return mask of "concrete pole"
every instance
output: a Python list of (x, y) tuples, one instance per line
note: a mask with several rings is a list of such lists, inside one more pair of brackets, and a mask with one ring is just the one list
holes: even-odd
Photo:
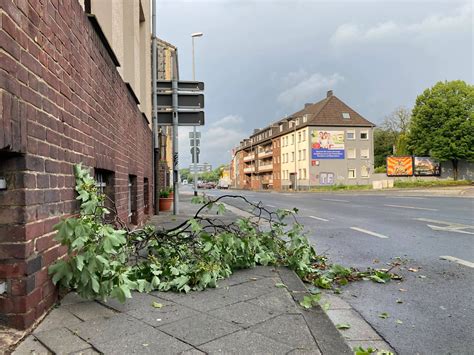
[[(194, 169), (193, 174), (193, 182), (194, 196), (198, 196), (197, 189), (197, 147), (196, 140), (197, 142), (196, 131), (196, 126), (193, 126), (193, 165)], [(192, 78), (194, 82), (195, 80), (195, 57), (194, 36), (192, 36)]]
[(154, 193), (153, 194), (153, 205), (155, 210), (155, 214), (159, 214), (159, 193), (158, 189), (157, 166), (157, 157), (159, 149), (158, 132), (157, 102), (157, 52), (156, 29), (156, 0), (152, 0), (152, 129), (153, 139), (152, 158), (153, 160), (152, 165)]
[(173, 207), (173, 214), (175, 215), (179, 214), (179, 189), (178, 176), (179, 172), (178, 165), (179, 161), (178, 148), (178, 89), (177, 72), (178, 74), (177, 65), (177, 54), (175, 50), (173, 57), (172, 74), (172, 101), (173, 123), (173, 137), (172, 141), (173, 151), (173, 186), (174, 190)]

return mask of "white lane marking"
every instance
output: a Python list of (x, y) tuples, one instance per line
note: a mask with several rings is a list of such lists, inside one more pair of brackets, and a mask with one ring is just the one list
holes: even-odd
[(349, 202), (348, 200), (334, 199), (320, 199), (324, 201), (340, 202)]
[[(474, 235), (474, 226), (470, 225), (466, 225), (458, 223), (453, 222), (449, 222), (437, 220), (422, 218), (416, 218), (414, 219), (420, 221), (424, 222), (433, 223), (439, 224), (437, 225), (427, 224), (427, 226), (433, 230), (441, 231), (454, 232), (458, 233)], [(469, 229), (473, 231), (470, 231), (465, 229)]]
[(361, 228), (355, 227), (350, 227), (350, 229), (354, 230), (367, 234), (380, 238), (384, 239), (388, 239), (389, 237), (384, 235), (367, 230)]
[(444, 227), (427, 224), (427, 226), (431, 228), (432, 230), (443, 231), (454, 232), (458, 233), (474, 235), (474, 232), (471, 232), (454, 228), (450, 228), (449, 226)]
[(310, 218), (322, 221), (328, 222), (330, 220), (319, 217), (314, 216), (310, 215), (312, 216), (307, 216)]
[(423, 197), (407, 196), (385, 196), (386, 198), (403, 199), (417, 199), (424, 200), (427, 198)]
[(384, 206), (389, 207), (399, 208), (410, 209), (422, 210), (433, 211), (438, 211), (438, 209), (427, 208), (411, 206), (398, 205), (384, 204)]
[(467, 225), (459, 223), (454, 222), (450, 222), (438, 220), (423, 218), (415, 218), (415, 220), (432, 223), (443, 224), (451, 226), (461, 227), (464, 228), (474, 228), (474, 225)]
[(441, 259), (455, 262), (462, 265), (472, 268), (474, 268), (474, 263), (456, 257), (450, 256), (440, 256)]

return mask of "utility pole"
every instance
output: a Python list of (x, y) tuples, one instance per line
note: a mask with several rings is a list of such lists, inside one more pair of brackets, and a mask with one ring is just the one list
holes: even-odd
[(157, 167), (159, 150), (158, 129), (157, 104), (157, 52), (156, 29), (156, 0), (152, 0), (152, 128), (153, 136), (152, 159), (153, 184), (154, 188), (152, 202), (155, 210), (155, 214), (159, 214), (159, 193), (158, 188)]
[[(193, 182), (194, 196), (197, 196), (197, 144), (196, 127), (194, 124), (193, 129), (193, 168), (194, 166), (193, 175)], [(195, 80), (195, 50), (194, 39), (197, 37), (202, 37), (204, 33), (200, 32), (197, 32), (199, 33), (194, 33), (191, 35), (192, 39), (192, 78), (194, 82)]]
[(178, 86), (177, 75), (178, 71), (177, 64), (177, 54), (175, 50), (172, 59), (172, 99), (173, 131), (173, 137), (172, 141), (173, 151), (173, 186), (174, 190), (173, 199), (173, 214), (176, 215), (179, 213), (179, 189), (178, 176), (179, 172), (178, 165), (179, 161), (178, 148)]

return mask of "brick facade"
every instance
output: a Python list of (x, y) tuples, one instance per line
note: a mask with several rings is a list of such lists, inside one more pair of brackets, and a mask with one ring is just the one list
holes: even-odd
[(281, 190), (281, 137), (277, 137), (272, 140), (272, 144), (273, 148), (272, 152), (273, 154), (273, 189), (278, 191)]
[(30, 1), (3, 0), (0, 15), (0, 151), (0, 177), (6, 178), (7, 190), (0, 190), (0, 285), (6, 286), (6, 293), (0, 294), (0, 323), (26, 329), (56, 301), (57, 293), (47, 274), (48, 266), (66, 253), (53, 239), (52, 226), (62, 218), (77, 211), (74, 187), (73, 164), (81, 162), (86, 166), (104, 171), (112, 176), (113, 190), (119, 217), (126, 221), (128, 217), (129, 181), (134, 184), (131, 222), (142, 224), (146, 218), (145, 212), (150, 204), (153, 188), (152, 168), (152, 135), (147, 120), (142, 114), (101, 41), (78, 2), (74, 0), (58, 0)]

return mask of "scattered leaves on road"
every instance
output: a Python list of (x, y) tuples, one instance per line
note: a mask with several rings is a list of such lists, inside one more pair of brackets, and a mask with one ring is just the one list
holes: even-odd
[(378, 315), (380, 317), (378, 318), (385, 319), (389, 318), (389, 314), (387, 312), (383, 312)]
[(361, 346), (353, 348), (353, 350), (355, 355), (368, 355), (372, 354), (381, 355), (393, 355), (393, 353), (389, 351), (385, 350), (380, 350), (369, 347), (366, 349), (365, 349)]
[(408, 271), (413, 272), (418, 272), (418, 269), (414, 268), (409, 268)]
[(404, 302), (400, 299), (398, 299), (397, 298), (396, 303), (401, 304)]
[(285, 284), (281, 283), (277, 283), (276, 282), (275, 287), (280, 288), (287, 288), (287, 286)]
[(336, 323), (336, 328), (342, 330), (350, 329), (351, 327), (352, 326), (348, 323), (338, 323), (337, 325)]
[(322, 308), (324, 308), (322, 309), (326, 311), (329, 310), (330, 307), (330, 303), (329, 302), (325, 302), (327, 303), (323, 304)]
[(152, 305), (154, 308), (158, 308), (158, 309), (163, 307), (163, 306), (162, 304), (157, 302), (153, 302)]
[(403, 324), (403, 321), (402, 321), (398, 319), (396, 321), (397, 324)]
[(300, 305), (304, 308), (307, 309), (311, 308), (318, 303), (321, 297), (321, 295), (319, 294), (314, 294), (316, 295), (304, 296), (304, 297), (302, 301), (300, 301)]
[(418, 275), (418, 278), (424, 279), (427, 277), (424, 275)]
[(402, 292), (407, 292), (407, 290), (403, 288), (400, 288), (399, 291)]

